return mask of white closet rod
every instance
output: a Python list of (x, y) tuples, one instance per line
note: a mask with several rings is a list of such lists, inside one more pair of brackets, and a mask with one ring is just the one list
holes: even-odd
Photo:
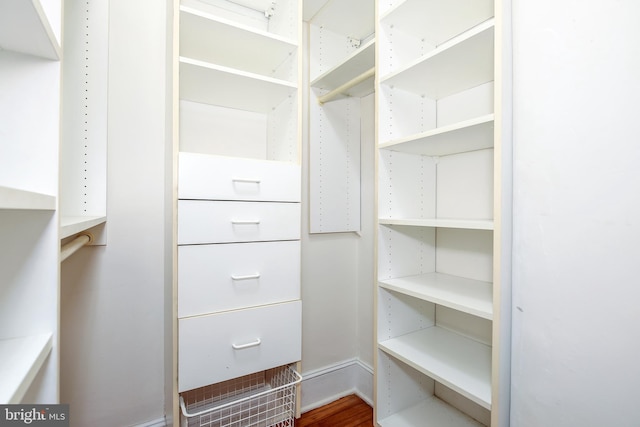
[(79, 235), (71, 241), (61, 247), (60, 258), (61, 263), (81, 248), (86, 245), (93, 241), (93, 236), (89, 233), (84, 233)]
[(331, 100), (336, 97), (336, 96), (361, 83), (367, 79), (375, 75), (375, 68), (374, 66), (360, 75), (347, 82), (324, 95), (319, 97), (318, 101), (321, 105)]

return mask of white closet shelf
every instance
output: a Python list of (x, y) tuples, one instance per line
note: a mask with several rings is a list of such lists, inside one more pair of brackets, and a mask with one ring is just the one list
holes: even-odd
[(494, 19), (490, 19), (447, 42), (400, 69), (385, 76), (381, 80), (381, 84), (403, 90), (433, 99), (440, 99), (494, 80)]
[(86, 230), (106, 222), (106, 216), (62, 216), (60, 220), (60, 239), (68, 237)]
[(14, 404), (19, 403), (50, 352), (52, 348), (52, 334), (41, 334), (30, 336), (17, 338), (5, 339), (0, 339), (0, 377), (2, 381), (0, 384), (0, 404)]
[(452, 426), (459, 427), (483, 427), (483, 424), (476, 421), (434, 396), (431, 397), (415, 405), (394, 414), (384, 419), (380, 420), (379, 425), (382, 427), (409, 427), (413, 426), (430, 427)]
[(0, 5), (0, 51), (2, 49), (54, 60), (59, 60), (61, 56), (61, 50), (60, 45), (50, 25), (47, 17), (39, 0), (1, 0)]
[(440, 327), (435, 326), (384, 341), (379, 343), (379, 348), (388, 354), (448, 387), (487, 409), (491, 409), (491, 347)]
[(431, 218), (427, 219), (413, 218), (400, 219), (394, 218), (380, 218), (378, 222), (382, 225), (396, 225), (411, 226), (426, 227), (445, 228), (466, 229), (489, 230), (493, 230), (494, 226), (493, 220), (482, 220), (460, 219), (451, 219)]
[(311, 20), (312, 25), (325, 28), (335, 33), (348, 35), (363, 39), (374, 33), (375, 28), (375, 3), (370, 0), (329, 0), (315, 16)]
[(432, 156), (442, 156), (484, 149), (493, 147), (494, 127), (494, 114), (489, 114), (480, 117), (441, 127), (402, 138), (393, 140), (380, 144), (379, 148), (416, 154)]
[(408, 0), (398, 4), (381, 15), (381, 21), (386, 24), (393, 25), (395, 29), (401, 29), (404, 33), (411, 34), (415, 39), (423, 40), (434, 46), (438, 46), (469, 29), (493, 17), (494, 13), (493, 0), (450, 0), (446, 1), (434, 0)]
[[(320, 75), (311, 82), (311, 86), (325, 90), (332, 90), (353, 79), (364, 73), (375, 65), (375, 40), (372, 39), (331, 69)], [(345, 94), (349, 96), (358, 97), (366, 96), (374, 91), (374, 78), (372, 77), (364, 82), (352, 88)]]
[(56, 198), (50, 195), (22, 190), (9, 187), (0, 186), (0, 209), (27, 210), (56, 210)]
[(268, 113), (288, 97), (293, 95), (297, 88), (295, 84), (281, 80), (266, 77), (222, 66), (180, 56), (180, 99), (207, 104), (255, 112)]
[[(260, 74), (265, 76), (269, 76), (297, 52), (297, 44), (295, 40), (239, 24), (187, 6), (180, 6), (180, 55), (208, 62), (213, 62), (237, 69)], [(221, 43), (211, 43), (211, 40), (221, 40), (226, 41)]]
[(428, 301), (479, 317), (491, 320), (493, 316), (492, 297), (492, 283), (465, 278), (441, 273), (435, 272), (421, 275), (379, 280), (380, 287), (417, 298)]

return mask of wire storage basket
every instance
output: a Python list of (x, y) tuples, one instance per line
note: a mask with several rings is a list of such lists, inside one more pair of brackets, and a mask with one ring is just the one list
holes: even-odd
[(182, 414), (181, 426), (186, 427), (293, 427), (296, 410), (296, 387), (302, 380), (302, 376), (291, 367), (287, 365), (248, 375), (238, 378), (181, 393), (180, 402)]

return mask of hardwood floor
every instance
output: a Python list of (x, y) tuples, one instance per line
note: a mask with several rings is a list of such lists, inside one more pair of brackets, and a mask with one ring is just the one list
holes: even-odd
[(295, 427), (369, 427), (373, 426), (373, 410), (369, 405), (356, 395), (350, 395), (321, 407), (302, 414), (301, 418), (295, 421)]

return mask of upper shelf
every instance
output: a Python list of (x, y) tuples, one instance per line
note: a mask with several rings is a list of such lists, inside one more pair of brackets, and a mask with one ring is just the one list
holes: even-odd
[(56, 198), (50, 195), (38, 193), (12, 188), (0, 186), (0, 209), (29, 210), (56, 210)]
[(454, 219), (429, 218), (425, 219), (417, 218), (405, 218), (401, 219), (397, 218), (379, 218), (379, 224), (384, 225), (394, 225), (411, 226), (426, 227), (445, 228), (464, 229), (487, 230), (493, 230), (494, 226), (494, 222), (490, 220)]
[(342, 34), (361, 39), (373, 34), (375, 26), (375, 2), (370, 0), (329, 0), (315, 15), (311, 20), (311, 24), (316, 26), (323, 27), (338, 34)]
[(425, 96), (432, 99), (439, 99), (494, 80), (494, 20), (490, 19), (440, 46), (400, 69), (381, 78), (381, 84), (394, 87)]
[(297, 48), (297, 44), (295, 40), (247, 26), (186, 6), (180, 6), (180, 55), (182, 56), (217, 64), (266, 76), (272, 76), (275, 70), (288, 60), (294, 58)]
[(48, 59), (59, 60), (61, 56), (61, 48), (39, 0), (1, 0), (0, 5), (0, 49), (13, 51)]
[(387, 10), (382, 12), (380, 19), (385, 25), (393, 25), (395, 30), (400, 30), (414, 37), (436, 47), (469, 29), (489, 19), (494, 16), (494, 0), (406, 0)]
[(60, 240), (89, 229), (98, 225), (106, 222), (106, 216), (62, 216), (60, 220)]
[(493, 147), (494, 135), (494, 114), (490, 114), (450, 125), (437, 128), (380, 144), (379, 148), (416, 154), (432, 156), (441, 156), (478, 150)]
[[(375, 41), (373, 38), (334, 67), (316, 78), (311, 82), (311, 86), (321, 89), (330, 91), (335, 89), (361, 75), (371, 68), (375, 66)], [(370, 77), (363, 82), (345, 91), (344, 95), (355, 97), (362, 97), (374, 92), (374, 78)]]
[(0, 382), (0, 404), (15, 404), (20, 403), (29, 386), (38, 372), (52, 348), (52, 334), (43, 334), (18, 338), (6, 339), (0, 339), (0, 378), (2, 378), (2, 382)]
[(263, 113), (267, 113), (296, 91), (296, 85), (292, 83), (259, 75), (184, 57), (180, 57), (180, 99), (243, 110)]

